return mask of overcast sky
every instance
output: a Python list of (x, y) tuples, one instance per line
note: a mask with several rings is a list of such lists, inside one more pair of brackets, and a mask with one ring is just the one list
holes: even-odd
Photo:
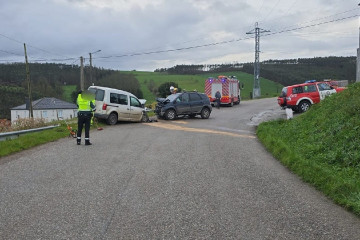
[(80, 56), (85, 57), (85, 65), (89, 65), (89, 52), (101, 51), (93, 54), (93, 66), (122, 70), (137, 70), (152, 71), (158, 68), (170, 67), (181, 64), (206, 64), (244, 62), (253, 62), (255, 46), (254, 34), (245, 34), (254, 30), (255, 22), (259, 22), (259, 28), (271, 31), (263, 33), (260, 38), (260, 61), (271, 59), (307, 58), (329, 56), (355, 56), (359, 43), (359, 0), (205, 0), (0, 0), (0, 63), (24, 62), (24, 43), (26, 43), (29, 62), (51, 62), (80, 65)]

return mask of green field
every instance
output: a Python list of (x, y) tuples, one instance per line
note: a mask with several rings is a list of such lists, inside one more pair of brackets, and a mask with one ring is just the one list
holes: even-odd
[[(241, 84), (244, 84), (244, 89), (242, 89), (241, 95), (242, 99), (250, 99), (250, 94), (253, 88), (253, 75), (241, 72), (231, 72), (211, 74), (187, 75), (170, 75), (165, 73), (149, 72), (125, 72), (128, 73), (134, 74), (139, 81), (141, 86), (141, 90), (144, 96), (148, 103), (155, 102), (156, 96), (148, 89), (148, 85), (152, 79), (156, 87), (158, 87), (162, 84), (168, 82), (173, 82), (177, 83), (179, 87), (183, 90), (187, 90), (189, 91), (196, 90), (200, 92), (204, 92), (205, 84), (205, 80), (209, 77), (216, 77), (220, 75), (231, 76), (237, 76)], [(271, 81), (260, 77), (260, 85), (261, 89), (262, 97), (271, 97), (276, 96), (281, 91), (282, 87), (280, 84)]]
[[(196, 90), (200, 92), (205, 92), (205, 80), (209, 77), (216, 77), (221, 75), (230, 76), (236, 76), (240, 83), (244, 87), (241, 90), (241, 96), (242, 100), (250, 99), (251, 94), (253, 90), (253, 81), (254, 83), (253, 75), (241, 72), (226, 72), (210, 74), (184, 75), (171, 75), (166, 73), (150, 72), (126, 71), (122, 73), (133, 74), (138, 80), (140, 84), (142, 93), (143, 93), (143, 98), (147, 100), (147, 104), (150, 104), (156, 101), (157, 96), (150, 91), (148, 87), (152, 81), (156, 89), (162, 84), (168, 82), (173, 82), (177, 83), (179, 87), (183, 90), (191, 91)], [(272, 97), (277, 96), (280, 92), (283, 86), (279, 84), (264, 78), (260, 78), (260, 82), (261, 92), (262, 97)], [(71, 97), (71, 93), (76, 90), (76, 85), (66, 85), (68, 86), (63, 86), (64, 92), (63, 96), (65, 100), (69, 102), (73, 102)], [(101, 79), (99, 84), (101, 87)]]
[(71, 97), (72, 92), (76, 91), (76, 85), (67, 85), (63, 86), (63, 99), (68, 102), (73, 102), (73, 99)]

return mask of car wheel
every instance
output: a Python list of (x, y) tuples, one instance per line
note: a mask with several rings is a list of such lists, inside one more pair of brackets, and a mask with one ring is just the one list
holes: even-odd
[(117, 123), (118, 119), (118, 117), (116, 113), (111, 113), (107, 119), (107, 124), (111, 125), (115, 125)]
[(175, 110), (171, 109), (170, 109), (166, 111), (165, 114), (165, 118), (168, 120), (174, 120), (176, 118), (176, 114)]
[(210, 110), (207, 108), (203, 108), (201, 112), (201, 118), (204, 119), (208, 119), (210, 115)]
[(312, 104), (308, 101), (304, 100), (300, 102), (298, 106), (298, 110), (301, 114), (301, 112), (305, 112), (308, 111), (311, 105)]

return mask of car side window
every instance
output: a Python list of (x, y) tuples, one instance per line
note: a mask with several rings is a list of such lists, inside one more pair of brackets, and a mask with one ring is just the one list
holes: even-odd
[(185, 94), (182, 94), (181, 98), (181, 102), (189, 102), (189, 94), (187, 93), (183, 93)]
[(330, 90), (332, 89), (331, 86), (325, 83), (320, 83), (318, 84), (319, 90), (319, 91)]
[(316, 92), (316, 86), (314, 85), (308, 85), (304, 86), (304, 92)]
[(128, 96), (126, 95), (120, 94), (118, 95), (119, 99), (119, 104), (124, 105), (128, 105)]
[(114, 103), (118, 104), (119, 102), (118, 103), (118, 98), (116, 93), (110, 93), (110, 103)]
[(303, 89), (302, 86), (298, 86), (300, 87), (294, 87), (292, 91), (293, 94), (303, 93)]
[(190, 101), (193, 101), (191, 102), (196, 101), (200, 101), (201, 100), (201, 96), (200, 98), (199, 94), (195, 93), (190, 93)]
[(134, 98), (135, 97), (130, 97), (130, 105), (134, 107), (141, 107), (141, 104), (138, 99)]

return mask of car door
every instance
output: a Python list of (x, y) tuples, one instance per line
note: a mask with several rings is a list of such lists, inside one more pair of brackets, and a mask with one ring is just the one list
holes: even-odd
[(305, 85), (304, 88), (304, 95), (305, 93), (307, 97), (311, 99), (313, 103), (317, 103), (320, 102), (320, 97), (319, 93), (315, 84), (308, 84), (310, 85)]
[(203, 101), (200, 95), (199, 94), (194, 92), (195, 93), (190, 93), (190, 103), (191, 113), (200, 113), (202, 109), (203, 105)]
[(112, 92), (110, 92), (110, 104), (108, 104), (108, 108), (109, 106), (113, 109), (118, 113), (118, 120), (127, 121), (129, 120), (129, 103), (128, 96), (124, 94), (120, 94)]
[(183, 94), (179, 96), (179, 97), (175, 99), (174, 104), (174, 105), (176, 109), (177, 115), (189, 114), (190, 112), (190, 98), (189, 93), (183, 93)]
[(329, 84), (325, 83), (318, 83), (317, 85), (319, 90), (320, 100), (326, 99), (324, 98), (334, 93), (336, 93), (336, 90), (332, 88)]
[(144, 109), (143, 109), (141, 104), (139, 100), (136, 98), (132, 96), (130, 96), (130, 110), (129, 112), (130, 116), (130, 120), (132, 121), (136, 121), (140, 122), (142, 118)]

